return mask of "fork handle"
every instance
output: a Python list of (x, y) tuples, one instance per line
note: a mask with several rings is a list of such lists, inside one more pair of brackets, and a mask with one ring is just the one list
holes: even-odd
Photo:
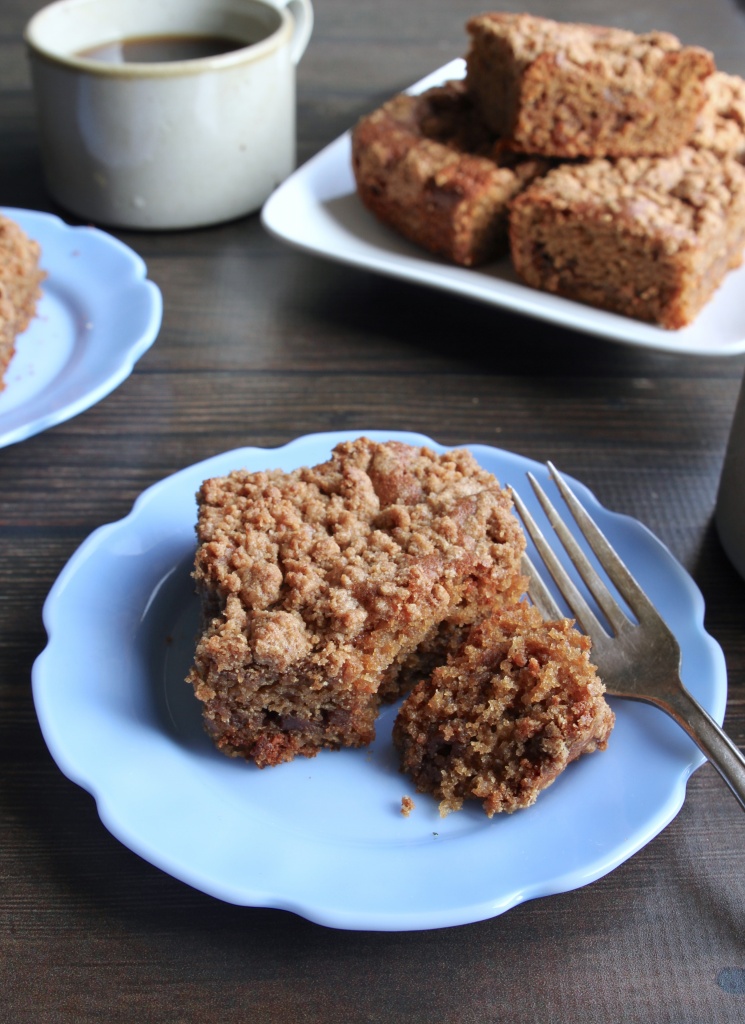
[(686, 731), (717, 770), (733, 792), (742, 807), (745, 811), (745, 756), (715, 721), (688, 692), (680, 683), (680, 687), (665, 700), (653, 701), (669, 714)]

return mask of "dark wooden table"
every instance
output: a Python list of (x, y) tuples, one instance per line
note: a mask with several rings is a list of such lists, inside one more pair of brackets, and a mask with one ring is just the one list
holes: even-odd
[[(486, 442), (541, 460), (551, 458), (594, 490), (604, 505), (636, 516), (661, 538), (690, 572), (706, 597), (706, 626), (723, 648), (730, 673), (726, 728), (741, 748), (745, 742), (745, 585), (724, 557), (711, 521), (723, 453), (744, 365), (743, 359), (668, 355), (609, 343), (304, 255), (271, 239), (255, 216), (213, 229), (175, 234), (119, 233), (144, 258), (166, 304), (162, 331), (129, 379), (98, 405), (62, 425), (0, 451), (0, 1016), (2, 1024), (81, 1022), (306, 1022), (403, 1021), (683, 1024), (734, 1024), (745, 1019), (745, 816), (708, 764), (691, 778), (684, 807), (665, 831), (617, 870), (584, 889), (528, 902), (493, 920), (449, 929), (395, 933), (335, 931), (281, 911), (228, 906), (169, 877), (125, 848), (101, 825), (92, 798), (61, 774), (43, 743), (31, 698), (30, 666), (45, 644), (41, 606), (60, 569), (92, 529), (125, 516), (140, 491), (183, 466), (236, 446), (279, 446), (300, 434), (331, 429), (414, 429), (447, 444)], [(464, 20), (477, 10), (466, 0), (356, 3), (317, 0), (317, 28), (298, 75), (299, 158), (306, 160), (381, 100), (465, 50)], [(22, 29), (39, 2), (5, 0), (0, 10), (0, 205), (54, 211), (42, 181)], [(723, 70), (745, 72), (745, 8), (740, 0), (614, 4), (569, 0), (560, 7), (545, 0), (532, 7), (534, 13), (648, 29), (664, 28), (713, 50)]]

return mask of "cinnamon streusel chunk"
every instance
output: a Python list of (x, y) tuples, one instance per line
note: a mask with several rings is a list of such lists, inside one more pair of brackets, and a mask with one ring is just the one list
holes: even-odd
[(511, 254), (515, 268), (527, 284), (605, 309), (674, 329), (690, 323), (721, 282), (727, 270), (740, 265), (745, 239), (745, 167), (732, 158), (719, 159), (714, 152), (686, 147), (673, 157), (589, 161), (583, 165), (561, 165), (533, 184), (512, 204), (510, 226)]
[(704, 100), (704, 81), (715, 69), (712, 55), (701, 48), (684, 46), (670, 33), (654, 32), (638, 35), (626, 30), (582, 24), (562, 23), (526, 14), (487, 13), (473, 18), (466, 24), (472, 40), (467, 59), (467, 86), (489, 127), (523, 152), (564, 158), (617, 156), (670, 155), (688, 142)]
[(195, 578), (203, 599), (205, 623), (189, 678), (203, 707), (206, 729), (223, 752), (253, 760), (261, 767), (289, 760), (297, 754), (312, 756), (324, 747), (359, 746), (371, 742), (383, 684), (392, 695), (400, 669), (421, 644), (432, 644), (444, 622), (459, 627), (483, 614), (483, 608), (514, 602), (525, 587), (519, 569), (524, 540), (507, 492), (464, 449), (437, 454), (425, 448), (363, 438), (337, 445), (327, 463), (291, 471), (237, 472), (205, 481), (199, 492)]
[(463, 266), (477, 266), (507, 253), (507, 208), (509, 200), (548, 165), (544, 161), (511, 154), (480, 121), (462, 81), (452, 81), (417, 96), (401, 94), (358, 122), (352, 134), (352, 163), (359, 196), (366, 207), (384, 223), (423, 248)]
[(698, 117), (696, 128), (691, 138), (691, 145), (697, 148), (712, 150), (719, 158), (733, 157), (745, 163), (745, 81), (738, 76), (717, 72), (706, 80), (706, 101)]
[(4, 387), (3, 376), (14, 354), (16, 338), (25, 330), (36, 311), (36, 304), (40, 294), (40, 284), (45, 275), (39, 268), (40, 249), (38, 243), (30, 239), (16, 222), (0, 215), (0, 391)]
[(568, 764), (582, 754), (605, 748), (615, 718), (604, 697), (604, 689), (589, 659), (590, 640), (573, 628), (571, 619), (545, 623), (533, 605), (524, 603), (497, 613), (473, 627), (460, 651), (415, 687), (403, 703), (394, 726), (394, 740), (400, 752), (402, 770), (410, 774), (419, 791), (439, 798), (441, 815), (460, 808), (465, 800), (480, 800), (487, 815), (528, 807)]

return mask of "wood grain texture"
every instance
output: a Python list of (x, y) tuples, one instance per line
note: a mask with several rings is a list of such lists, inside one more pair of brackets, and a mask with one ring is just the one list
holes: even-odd
[[(198, 1024), (345, 1024), (388, 1021), (505, 1024), (734, 1024), (745, 1019), (745, 817), (708, 765), (694, 773), (682, 811), (664, 832), (619, 869), (584, 889), (523, 904), (494, 920), (453, 929), (395, 934), (337, 932), (279, 911), (234, 908), (192, 890), (143, 861), (110, 836), (98, 818), (92, 798), (61, 775), (43, 744), (30, 693), (31, 664), (46, 642), (40, 614), (45, 595), (68, 558), (95, 527), (123, 517), (144, 487), (202, 458), (243, 445), (277, 446), (307, 432), (334, 429), (416, 429), (446, 444), (489, 443), (556, 464), (584, 481), (605, 505), (640, 518), (689, 569), (706, 599), (706, 626), (723, 647), (731, 679), (726, 725), (736, 742), (745, 746), (745, 585), (723, 555), (711, 522), (719, 473), (745, 359), (701, 359), (636, 351), (303, 255), (268, 238), (255, 216), (221, 227), (177, 234), (117, 233), (143, 256), (165, 299), (162, 333), (128, 380), (103, 402), (68, 422), (0, 453), (0, 1024)], [(298, 75), (299, 156), (304, 161), (389, 95), (465, 50), (464, 21), (478, 10), (463, 0), (418, 0), (360, 5), (343, 0), (316, 0), (316, 30)], [(22, 29), (39, 2), (7, 0), (0, 6), (0, 204), (53, 211), (41, 175)], [(745, 9), (739, 0), (612, 4), (607, 0), (543, 1), (531, 13), (646, 29), (663, 28), (712, 49), (724, 70), (745, 72)]]

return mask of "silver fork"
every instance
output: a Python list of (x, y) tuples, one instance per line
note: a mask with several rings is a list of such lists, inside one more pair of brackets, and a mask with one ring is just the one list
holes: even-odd
[[(579, 624), (592, 641), (591, 659), (596, 665), (609, 695), (637, 700), (655, 705), (671, 716), (696, 743), (730, 787), (741, 806), (745, 809), (745, 756), (682, 684), (680, 673), (681, 653), (677, 640), (654, 606), (584, 507), (552, 464), (547, 463), (551, 475), (585, 538), (607, 575), (638, 621), (630, 620), (594, 568), (533, 474), (527, 475), (548, 520), (610, 626), (608, 632), (570, 577), (519, 495), (511, 488), (515, 505), (542, 559)], [(529, 579), (529, 596), (545, 618), (562, 618), (563, 614), (530, 558), (524, 555), (524, 570)]]

